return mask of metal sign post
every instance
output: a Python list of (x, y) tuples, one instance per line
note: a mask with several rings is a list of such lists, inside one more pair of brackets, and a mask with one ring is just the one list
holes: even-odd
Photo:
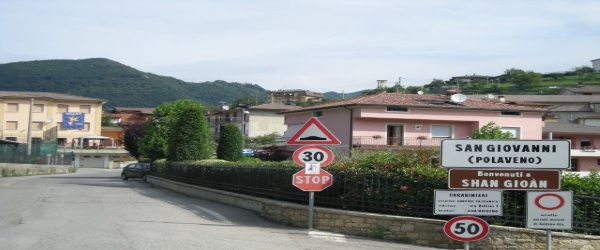
[(552, 230), (548, 229), (546, 231), (546, 250), (551, 250), (551, 231)]
[(312, 191), (310, 192), (309, 193), (309, 205), (308, 222), (309, 230), (312, 230), (313, 228), (313, 223), (314, 205), (314, 192)]

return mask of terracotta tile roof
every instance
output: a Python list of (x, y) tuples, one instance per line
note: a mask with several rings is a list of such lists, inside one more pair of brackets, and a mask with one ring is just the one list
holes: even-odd
[(102, 102), (103, 104), (107, 102), (107, 100), (102, 99), (85, 97), (65, 94), (46, 92), (34, 92), (12, 91), (0, 91), (0, 98), (27, 98), (48, 99), (57, 100), (70, 101), (74, 101), (97, 102)]
[(155, 108), (141, 108), (123, 107), (117, 107), (113, 108), (113, 113), (126, 112), (138, 112), (144, 114), (153, 114)]
[(256, 109), (269, 110), (282, 110), (297, 109), (301, 107), (288, 105), (272, 103), (266, 103), (268, 104), (263, 104), (249, 107), (250, 110)]
[(424, 95), (412, 94), (390, 93), (382, 93), (378, 94), (365, 96), (322, 104), (293, 110), (284, 111), (280, 113), (292, 113), (312, 110), (336, 108), (350, 106), (394, 106), (411, 107), (428, 108), (445, 109), (482, 110), (501, 110), (520, 111), (545, 112), (545, 110), (537, 108), (515, 105), (493, 101), (474, 100), (469, 98), (465, 101), (460, 103), (453, 103), (446, 95)]

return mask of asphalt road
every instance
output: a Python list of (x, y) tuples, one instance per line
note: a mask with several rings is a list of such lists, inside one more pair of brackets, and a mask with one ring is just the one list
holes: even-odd
[(96, 169), (80, 169), (78, 173), (21, 177), (0, 178), (0, 249), (20, 250), (59, 250), (103, 249), (116, 250), (123, 249), (134, 250), (175, 249), (179, 250), (194, 249), (255, 249), (259, 250), (278, 249), (292, 250), (327, 249), (342, 249), (379, 250), (383, 249), (414, 250), (436, 249), (372, 239), (348, 236), (287, 226), (265, 220), (254, 212), (230, 206), (190, 197), (164, 189), (158, 188), (140, 180), (121, 181), (120, 170)]

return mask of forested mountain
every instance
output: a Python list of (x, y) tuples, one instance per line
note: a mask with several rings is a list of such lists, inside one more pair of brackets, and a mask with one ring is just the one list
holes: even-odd
[(0, 64), (0, 90), (9, 91), (24, 91), (51, 92), (105, 99), (110, 101), (104, 105), (106, 110), (115, 107), (155, 107), (164, 102), (170, 102), (180, 99), (192, 99), (200, 102), (207, 106), (217, 106), (220, 101), (230, 102), (245, 96), (253, 96), (264, 98), (266, 90), (255, 84), (236, 83), (219, 80), (211, 82), (194, 83), (186, 82), (170, 77), (156, 75), (151, 73), (142, 72), (133, 68), (108, 59), (96, 58), (92, 59), (72, 60), (51, 60), (20, 62)]
[(364, 91), (357, 91), (359, 92), (346, 93), (328, 92), (323, 93), (324, 97), (328, 99), (343, 99), (361, 96), (363, 92)]

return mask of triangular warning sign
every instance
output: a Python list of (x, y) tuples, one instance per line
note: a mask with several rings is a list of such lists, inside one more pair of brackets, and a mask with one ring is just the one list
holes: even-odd
[(308, 120), (287, 142), (288, 145), (338, 145), (342, 143), (325, 127), (314, 117)]

